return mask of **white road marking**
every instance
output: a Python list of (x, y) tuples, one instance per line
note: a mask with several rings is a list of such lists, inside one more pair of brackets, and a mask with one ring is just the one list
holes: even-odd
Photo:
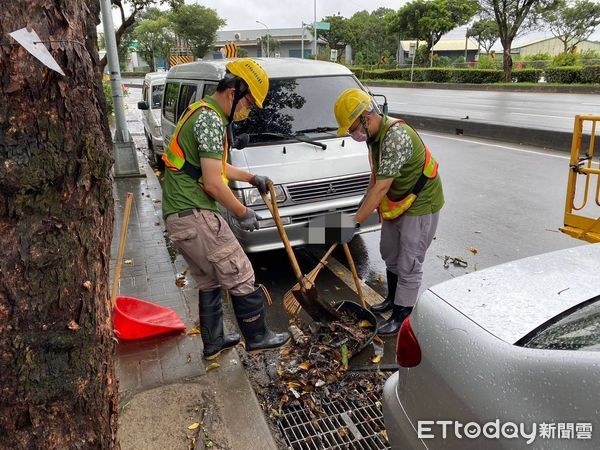
[(494, 144), (462, 138), (455, 138), (446, 136), (442, 136), (434, 134), (424, 133), (426, 132), (420, 132), (419, 134), (433, 137), (443, 139), (456, 141), (461, 142), (466, 142), (486, 146), (510, 150), (523, 153), (534, 154), (556, 158), (570, 160), (570, 157), (566, 156), (558, 155), (536, 151), (531, 150), (527, 150), (504, 145)]
[(570, 116), (561, 116), (545, 115), (541, 114), (523, 113), (513, 112), (509, 114), (532, 116), (540, 118), (543, 117), (547, 117), (563, 119), (571, 119), (574, 117)]

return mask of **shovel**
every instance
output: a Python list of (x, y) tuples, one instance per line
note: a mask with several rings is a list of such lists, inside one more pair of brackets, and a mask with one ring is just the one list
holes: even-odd
[(268, 183), (271, 200), (261, 193), (264, 202), (270, 211), (276, 224), (278, 230), (299, 285), (299, 289), (293, 289), (292, 293), (298, 302), (314, 321), (332, 321), (340, 319), (340, 313), (327, 302), (320, 299), (314, 285), (308, 278), (303, 275), (299, 266), (286, 232), (281, 221), (277, 205), (275, 192), (272, 183)]

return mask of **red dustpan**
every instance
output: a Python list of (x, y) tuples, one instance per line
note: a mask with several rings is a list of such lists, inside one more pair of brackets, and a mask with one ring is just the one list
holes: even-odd
[(138, 339), (176, 331), (181, 331), (187, 328), (174, 310), (149, 302), (135, 298), (129, 297), (117, 297), (113, 313), (113, 319), (115, 334), (119, 339), (128, 340)]
[(175, 311), (166, 307), (132, 297), (116, 297), (124, 253), (127, 232), (133, 197), (133, 193), (128, 193), (121, 232), (117, 263), (114, 276), (112, 293), (113, 313), (113, 322), (115, 334), (118, 338), (125, 340), (139, 339), (177, 331), (186, 330), (185, 326)]

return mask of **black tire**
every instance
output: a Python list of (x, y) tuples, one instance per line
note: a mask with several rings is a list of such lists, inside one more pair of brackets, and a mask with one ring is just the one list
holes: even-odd
[(147, 141), (148, 151), (147, 153), (148, 159), (151, 165), (155, 165), (157, 163), (155, 154), (151, 139), (145, 131), (145, 136)]

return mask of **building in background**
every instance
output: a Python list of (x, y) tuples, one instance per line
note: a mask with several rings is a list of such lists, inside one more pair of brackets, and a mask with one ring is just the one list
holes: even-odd
[[(510, 53), (520, 55), (524, 57), (529, 55), (533, 55), (543, 53), (549, 54), (551, 56), (556, 56), (564, 51), (564, 47), (563, 42), (556, 37), (551, 37), (517, 45), (518, 46), (513, 45)], [(580, 53), (589, 50), (594, 50), (600, 53), (600, 42), (590, 41), (583, 41), (576, 45), (577, 52)]]
[[(268, 33), (266, 29), (257, 29), (253, 30), (223, 30), (217, 32), (217, 39), (213, 47), (213, 51), (208, 53), (204, 59), (222, 59), (223, 55), (220, 49), (229, 43), (235, 44), (246, 52), (248, 57), (257, 57), (266, 56), (266, 43), (262, 46), (261, 39)], [(279, 42), (279, 47), (270, 49), (271, 57), (295, 57), (300, 58), (302, 55), (302, 42), (304, 39), (304, 57), (309, 59), (312, 55), (313, 36), (308, 29), (304, 29), (304, 36), (301, 28), (276, 28), (268, 30), (270, 38)], [(318, 40), (319, 49), (324, 46), (325, 42)]]
[[(478, 53), (478, 45), (476, 41), (470, 38), (468, 40), (464, 39), (442, 39), (433, 46), (433, 54), (439, 57), (443, 56), (453, 59), (465, 56), (465, 48), (466, 46), (467, 61), (475, 61)], [(411, 64), (412, 58), (410, 51), (411, 43), (414, 48), (417, 42), (416, 40), (402, 40), (400, 43), (400, 49), (398, 57), (398, 61), (399, 65), (404, 65)], [(419, 47), (427, 43), (424, 41), (419, 41)]]

